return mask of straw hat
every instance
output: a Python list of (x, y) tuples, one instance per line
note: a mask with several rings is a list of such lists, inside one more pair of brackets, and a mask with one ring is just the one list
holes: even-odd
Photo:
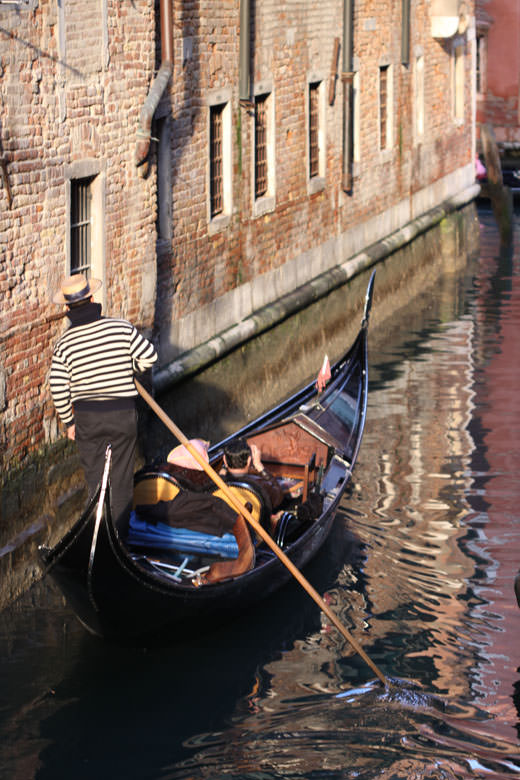
[[(181, 467), (203, 471), (203, 469), (199, 462), (195, 459), (184, 445), (179, 445), (170, 451), (167, 457), (168, 462)], [(208, 450), (209, 442), (199, 439), (190, 439), (189, 443), (202, 457), (205, 461), (209, 463)]]
[(78, 273), (63, 279), (60, 286), (60, 291), (55, 294), (52, 301), (57, 304), (70, 304), (77, 303), (88, 298), (92, 295), (100, 288), (102, 284), (101, 280), (92, 278), (87, 279), (85, 275)]

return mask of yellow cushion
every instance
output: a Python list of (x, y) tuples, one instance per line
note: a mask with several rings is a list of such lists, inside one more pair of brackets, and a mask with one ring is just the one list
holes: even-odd
[(134, 486), (134, 507), (137, 505), (149, 505), (158, 503), (160, 501), (171, 501), (179, 492), (179, 488), (174, 484), (163, 477), (156, 477), (154, 476), (143, 479)]

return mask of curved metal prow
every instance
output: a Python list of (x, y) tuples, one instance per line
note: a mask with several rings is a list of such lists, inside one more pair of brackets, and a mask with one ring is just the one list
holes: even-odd
[(365, 303), (363, 317), (361, 327), (366, 328), (368, 324), (372, 302), (374, 283), (375, 275), (377, 270), (374, 270), (371, 275), (367, 288), (365, 299)]
[(110, 443), (106, 448), (104, 469), (102, 477), (101, 485), (97, 507), (96, 518), (90, 552), (88, 568), (88, 589), (89, 597), (94, 608), (99, 611), (93, 594), (92, 585), (92, 571), (97, 542), (98, 534), (102, 516), (106, 490), (107, 490), (112, 452)]

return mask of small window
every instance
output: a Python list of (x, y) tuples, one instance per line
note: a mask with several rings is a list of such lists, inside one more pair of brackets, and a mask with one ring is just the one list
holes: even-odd
[(462, 121), (464, 118), (464, 68), (465, 66), (464, 45), (457, 45), (454, 50), (453, 75), (453, 112), (455, 120)]
[(380, 149), (384, 150), (388, 148), (388, 133), (389, 111), (389, 65), (384, 65), (379, 68), (379, 121), (380, 143)]
[(91, 268), (92, 222), (92, 183), (95, 177), (76, 179), (71, 180), (70, 199), (70, 273), (84, 273), (88, 278)]
[(267, 95), (263, 95), (255, 98), (255, 198), (257, 199), (267, 194), (268, 190), (268, 126)]
[(208, 110), (207, 117), (207, 174), (206, 196), (208, 224), (209, 233), (213, 235), (224, 230), (229, 226), (233, 207), (233, 174), (232, 141), (233, 130), (232, 123), (231, 101), (232, 91), (228, 88), (222, 88), (209, 93), (206, 98)]
[(319, 82), (309, 84), (309, 178), (318, 177), (320, 173), (320, 158), (319, 135), (319, 117), (320, 113), (319, 108), (320, 86)]
[(224, 174), (223, 155), (223, 119), (224, 103), (219, 105), (210, 106), (210, 203), (211, 219), (223, 213), (224, 202), (223, 198), (224, 194), (224, 185), (223, 178)]
[(476, 36), (476, 90), (478, 94), (485, 94), (485, 72), (486, 50), (486, 37), (481, 34)]

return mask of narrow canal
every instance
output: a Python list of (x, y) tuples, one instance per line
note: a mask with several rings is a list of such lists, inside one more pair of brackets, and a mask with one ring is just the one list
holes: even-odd
[[(391, 311), (378, 314), (377, 277), (370, 343), (370, 390), (367, 428), (350, 493), (344, 498), (330, 539), (306, 574), (384, 673), (398, 681), (390, 693), (384, 693), (371, 673), (297, 585), (291, 585), (238, 621), (196, 642), (183, 635), (174, 647), (128, 648), (104, 644), (84, 633), (50, 582), (44, 581), (0, 615), (0, 776), (9, 780), (206, 779), (234, 778), (244, 780), (387, 778), (520, 778), (520, 613), (513, 594), (513, 578), (520, 564), (520, 392), (520, 214), (516, 213), (516, 251), (500, 254), (492, 214), (480, 211), (481, 252), (456, 271), (443, 261), (443, 272), (411, 283), (404, 277)], [(358, 327), (357, 316), (345, 310), (345, 290), (261, 338), (163, 401), (188, 433), (216, 438), (248, 417), (256, 403), (269, 404), (318, 369), (325, 349), (337, 356)], [(234, 370), (241, 389), (232, 403), (224, 390), (223, 374)], [(149, 421), (158, 448), (169, 446), (168, 438)], [(358, 299), (366, 279), (348, 295)], [(193, 415), (187, 397), (198, 399)]]

